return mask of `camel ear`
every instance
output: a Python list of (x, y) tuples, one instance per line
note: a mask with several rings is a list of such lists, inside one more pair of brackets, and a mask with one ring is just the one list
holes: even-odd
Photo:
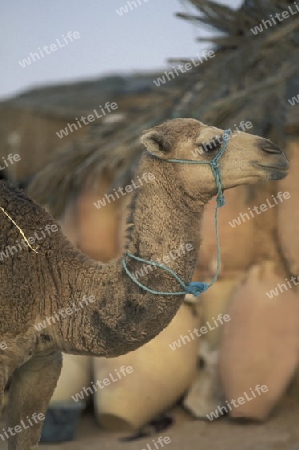
[(144, 146), (149, 150), (149, 152), (159, 157), (162, 157), (168, 153), (169, 153), (172, 147), (171, 143), (165, 135), (164, 135), (160, 132), (156, 130), (149, 130), (144, 133), (141, 137), (141, 141)]

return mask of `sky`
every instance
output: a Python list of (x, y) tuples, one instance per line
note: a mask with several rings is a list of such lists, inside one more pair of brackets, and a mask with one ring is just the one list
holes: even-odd
[[(136, 7), (125, 0), (17, 0), (9, 2), (0, 2), (0, 51), (2, 67), (0, 75), (0, 99), (5, 99), (29, 88), (49, 84), (54, 84), (96, 78), (109, 74), (161, 70), (166, 70), (168, 58), (195, 56), (209, 46), (195, 41), (197, 37), (212, 34), (206, 29), (201, 29), (175, 16), (175, 12), (193, 12), (192, 7), (183, 0), (135, 0)], [(242, 0), (217, 0), (222, 3), (237, 7), (241, 4)], [(121, 14), (120, 7), (127, 8), (127, 12)], [(40, 57), (34, 56), (37, 51)]]

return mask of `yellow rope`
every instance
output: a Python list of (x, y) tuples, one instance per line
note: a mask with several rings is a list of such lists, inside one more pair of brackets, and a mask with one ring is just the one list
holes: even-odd
[(36, 249), (33, 248), (30, 244), (21, 228), (16, 224), (16, 223), (2, 207), (0, 207), (0, 208), (3, 212), (9, 219), (17, 228), (27, 244), (29, 248), (35, 252), (36, 253), (38, 253)]

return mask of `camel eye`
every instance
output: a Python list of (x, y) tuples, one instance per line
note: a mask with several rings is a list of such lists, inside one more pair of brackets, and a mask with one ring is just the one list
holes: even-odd
[(200, 145), (203, 150), (207, 152), (219, 151), (221, 147), (222, 144), (221, 139), (218, 135), (211, 140), (210, 141), (205, 143), (201, 143)]

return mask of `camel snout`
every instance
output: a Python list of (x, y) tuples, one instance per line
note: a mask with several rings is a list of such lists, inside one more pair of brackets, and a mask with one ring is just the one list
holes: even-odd
[(258, 165), (266, 170), (266, 179), (271, 180), (280, 180), (284, 178), (288, 175), (289, 167), (289, 162), (286, 156), (282, 150), (276, 145), (269, 140), (265, 139), (261, 139), (259, 142), (259, 148), (262, 152), (262, 156), (260, 152), (261, 159), (258, 163)]

